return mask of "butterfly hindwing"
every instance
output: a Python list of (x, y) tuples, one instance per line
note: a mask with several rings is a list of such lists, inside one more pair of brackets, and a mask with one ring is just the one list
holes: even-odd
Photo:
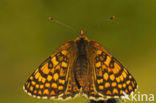
[[(74, 53), (71, 47), (74, 47), (73, 41), (70, 41), (64, 44), (64, 45), (51, 55), (37, 68), (33, 74), (29, 77), (24, 86), (24, 90), (29, 94), (35, 97), (40, 98), (48, 98), (61, 99), (65, 99), (71, 96), (72, 97), (74, 97), (76, 91), (72, 93), (72, 92), (69, 91), (70, 87), (74, 85), (71, 84), (71, 79), (70, 72), (72, 68), (71, 68), (70, 64), (71, 60), (69, 60), (70, 55), (74, 55)], [(77, 90), (78, 92), (78, 89)]]

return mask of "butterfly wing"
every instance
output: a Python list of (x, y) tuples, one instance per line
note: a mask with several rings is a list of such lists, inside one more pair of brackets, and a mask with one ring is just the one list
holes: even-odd
[[(74, 41), (69, 41), (63, 45), (46, 59), (35, 71), (28, 79), (25, 84), (24, 86), (24, 90), (30, 95), (34, 97), (40, 98), (44, 98), (61, 99), (66, 99), (72, 97), (74, 97), (79, 91), (78, 87), (76, 86), (72, 78), (71, 72), (72, 70), (72, 66), (76, 53), (75, 55), (76, 48), (75, 50), (75, 45)], [(71, 58), (72, 57), (74, 58)]]
[(93, 87), (96, 94), (97, 95), (98, 93), (99, 97), (97, 97), (94, 95), (89, 94), (88, 97), (90, 97), (90, 99), (97, 100), (106, 100), (109, 98), (118, 98), (122, 97), (124, 92), (129, 95), (133, 92), (134, 92), (137, 87), (137, 84), (134, 78), (133, 77), (120, 62), (113, 57), (109, 52), (98, 43), (95, 41), (91, 40), (88, 45), (88, 55), (91, 55), (89, 59), (92, 64), (92, 70), (93, 79), (92, 79), (94, 87)]

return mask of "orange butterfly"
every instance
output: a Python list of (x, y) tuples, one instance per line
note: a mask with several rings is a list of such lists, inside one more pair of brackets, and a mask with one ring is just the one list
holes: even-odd
[(121, 98), (124, 96), (123, 93), (124, 92), (129, 95), (133, 92), (134, 92), (137, 87), (137, 83), (133, 77), (118, 60), (117, 60), (104, 48), (97, 42), (93, 40), (88, 40), (86, 36), (85, 37), (84, 32), (82, 29), (79, 36), (75, 39), (77, 40), (71, 40), (62, 45), (62, 46), (53, 53), (37, 68), (33, 74), (29, 77), (24, 86), (24, 90), (30, 95), (34, 97), (41, 98), (63, 99), (67, 99), (77, 97), (75, 96), (81, 95), (87, 97), (88, 99), (97, 101), (100, 100), (106, 100), (110, 98)]

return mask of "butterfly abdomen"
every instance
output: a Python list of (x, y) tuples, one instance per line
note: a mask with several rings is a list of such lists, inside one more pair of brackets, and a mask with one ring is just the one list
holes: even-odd
[(82, 37), (81, 39), (76, 41), (77, 47), (78, 48), (77, 55), (77, 59), (75, 60), (74, 71), (75, 79), (77, 83), (77, 84), (79, 87), (79, 88), (83, 87), (81, 88), (85, 87), (87, 80), (88, 74), (87, 76), (88, 72), (87, 69), (88, 71), (88, 64), (86, 52), (86, 42)]

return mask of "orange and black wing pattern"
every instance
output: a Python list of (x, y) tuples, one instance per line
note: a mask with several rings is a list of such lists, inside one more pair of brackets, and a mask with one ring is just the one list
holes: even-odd
[(37, 98), (42, 98), (61, 99), (63, 100), (76, 97), (78, 95), (83, 95), (88, 98), (88, 99), (97, 101), (100, 100), (106, 100), (110, 98), (121, 98), (123, 97), (125, 93), (129, 95), (135, 91), (137, 87), (137, 83), (133, 77), (120, 62), (116, 59), (104, 48), (98, 43), (97, 42), (92, 40), (88, 40), (84, 35), (82, 31), (80, 37), (79, 37), (75, 40), (68, 41), (57, 50), (48, 57), (33, 73), (28, 79), (23, 87), (26, 92), (30, 95)]
[(133, 77), (120, 62), (113, 57), (109, 52), (95, 41), (90, 41), (93, 43), (91, 43), (93, 47), (94, 53), (95, 56), (93, 65), (94, 69), (93, 71), (94, 71), (93, 75), (94, 79), (94, 88), (97, 93), (98, 94), (102, 96), (98, 98), (94, 98), (94, 100), (105, 100), (109, 98), (121, 98), (124, 96), (123, 92), (124, 92), (129, 95), (134, 92), (137, 87), (137, 84), (134, 78)]
[[(30, 95), (37, 98), (41, 98), (46, 99), (46, 98), (57, 99), (66, 99), (72, 97), (74, 97), (78, 92), (79, 94), (79, 90), (77, 86), (72, 84), (72, 80), (70, 71), (72, 70), (71, 65), (70, 65), (73, 60), (68, 58), (71, 57), (73, 54), (74, 56), (73, 48), (74, 42), (73, 41), (69, 41), (63, 45), (55, 52), (48, 57), (35, 71), (28, 79), (23, 87), (26, 92)], [(73, 91), (73, 87), (74, 85), (74, 89)]]

